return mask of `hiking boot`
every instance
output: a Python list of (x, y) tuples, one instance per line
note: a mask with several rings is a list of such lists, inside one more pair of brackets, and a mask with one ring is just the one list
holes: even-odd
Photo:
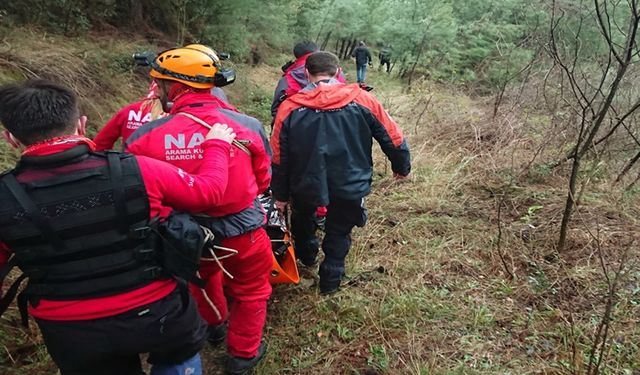
[(252, 358), (242, 358), (228, 355), (225, 370), (225, 375), (241, 375), (250, 374), (253, 368), (261, 361), (264, 356), (266, 352), (266, 343), (262, 342), (258, 349), (257, 355)]
[(338, 292), (339, 290), (340, 292), (340, 288), (339, 286), (335, 286), (337, 287), (320, 288), (320, 294), (323, 295), (330, 295)]
[(208, 325), (208, 337), (207, 339), (210, 344), (215, 347), (221, 344), (225, 341), (227, 330), (226, 322), (218, 325)]
[(316, 251), (316, 255), (311, 259), (307, 258), (306, 259), (302, 259), (301, 257), (296, 256), (296, 259), (299, 267), (308, 268), (310, 269), (316, 267), (318, 263), (318, 255), (319, 251)]
[(368, 85), (363, 82), (360, 82), (359, 84), (360, 88), (368, 92), (373, 90), (374, 89), (373, 87)]
[(300, 259), (299, 260), (302, 266), (306, 268), (314, 268), (318, 263), (318, 259), (317, 257), (311, 261), (309, 261), (307, 260), (306, 262)]
[(324, 289), (320, 289), (320, 294), (324, 296), (328, 296), (332, 294), (337, 293), (340, 291), (340, 287), (336, 288)]

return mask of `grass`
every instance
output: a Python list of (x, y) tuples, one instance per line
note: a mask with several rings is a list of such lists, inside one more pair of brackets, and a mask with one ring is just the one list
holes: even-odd
[[(355, 230), (347, 265), (348, 277), (340, 294), (320, 296), (311, 277), (299, 284), (274, 287), (265, 335), (270, 350), (256, 374), (578, 374), (585, 373), (594, 334), (601, 319), (607, 289), (595, 246), (599, 241), (608, 271), (616, 267), (625, 248), (638, 246), (639, 190), (622, 191), (608, 184), (607, 168), (595, 164), (587, 174), (594, 177), (575, 216), (566, 253), (554, 260), (547, 257), (554, 247), (566, 192), (566, 166), (550, 169), (549, 164), (567, 145), (550, 143), (548, 116), (533, 109), (517, 109), (492, 119), (491, 98), (473, 98), (455, 89), (423, 81), (408, 93), (397, 79), (369, 70), (369, 80), (375, 94), (404, 129), (413, 152), (413, 175), (411, 181), (395, 182), (380, 150), (375, 151), (373, 194), (367, 199), (370, 220), (365, 228)], [(640, 272), (635, 251), (629, 260), (615, 300), (602, 374), (636, 374), (640, 364), (638, 316), (640, 312)], [(55, 374), (35, 329), (26, 331), (19, 327), (14, 309), (0, 320), (0, 372)], [(281, 72), (275, 66), (239, 67), (239, 81), (227, 89), (232, 104), (268, 123), (271, 92)], [(86, 98), (104, 118), (145, 90), (145, 78), (131, 71), (116, 68), (110, 73), (93, 79), (109, 89)], [(97, 62), (138, 47), (137, 43), (61, 39), (51, 36), (47, 43), (60, 44), (66, 55), (80, 56), (83, 49)], [(223, 350), (205, 349), (204, 358), (208, 374), (219, 373)], [(30, 60), (25, 56), (17, 59), (23, 68), (0, 66), (0, 79), (7, 80), (24, 71)], [(498, 227), (501, 231), (500, 248), (513, 279), (505, 270), (498, 253)], [(0, 147), (0, 155), (9, 163), (13, 154)], [(545, 147), (531, 164), (533, 153), (546, 141)], [(20, 35), (39, 47), (37, 37)], [(122, 77), (129, 79), (125, 87), (119, 88)], [(500, 222), (496, 210), (502, 201)]]

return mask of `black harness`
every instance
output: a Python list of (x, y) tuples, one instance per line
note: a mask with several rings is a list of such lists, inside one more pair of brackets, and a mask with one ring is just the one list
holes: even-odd
[[(131, 155), (113, 152), (91, 153), (85, 144), (51, 156), (23, 157), (17, 167), (0, 177), (0, 240), (12, 250), (13, 256), (8, 265), (0, 274), (7, 274), (11, 265), (17, 265), (24, 274), (18, 280), (28, 277), (28, 285), (17, 299), (25, 322), (27, 300), (35, 307), (41, 298), (52, 300), (79, 300), (113, 295), (137, 289), (157, 280), (170, 278), (173, 272), (167, 270), (164, 253), (181, 252), (179, 244), (167, 242), (162, 234), (167, 232), (167, 224), (149, 221), (149, 201), (136, 159)], [(188, 267), (194, 280), (203, 236), (195, 221), (191, 227), (187, 218), (183, 226), (193, 232), (190, 236), (198, 249), (194, 267)], [(0, 314), (5, 310), (17, 292), (15, 283), (0, 303)]]

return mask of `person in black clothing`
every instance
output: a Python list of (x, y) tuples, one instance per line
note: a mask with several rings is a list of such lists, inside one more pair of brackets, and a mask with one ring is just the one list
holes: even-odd
[(380, 68), (381, 70), (384, 65), (386, 65), (386, 72), (390, 74), (390, 67), (391, 61), (392, 51), (390, 46), (385, 46), (380, 52), (378, 56), (380, 61)]
[(315, 265), (319, 249), (319, 242), (315, 234), (316, 225), (314, 215), (318, 207), (327, 207), (324, 238), (322, 247), (325, 257), (319, 269), (321, 294), (329, 294), (338, 291), (345, 268), (345, 260), (351, 244), (351, 232), (354, 227), (363, 227), (366, 222), (366, 211), (363, 206), (364, 198), (370, 193), (373, 172), (372, 161), (372, 139), (376, 140), (389, 160), (395, 178), (402, 179), (409, 175), (411, 168), (409, 148), (400, 128), (386, 112), (378, 100), (358, 85), (340, 83), (335, 77), (339, 70), (339, 59), (329, 52), (316, 52), (309, 56), (305, 65), (310, 84), (298, 93), (288, 98), (281, 104), (276, 117), (271, 142), (273, 152), (272, 167), (272, 188), (278, 209), (283, 211), (290, 202), (292, 207), (292, 230), (298, 258), (306, 266)]
[(351, 55), (352, 58), (355, 58), (357, 71), (357, 83), (365, 83), (367, 65), (372, 66), (372, 58), (369, 50), (363, 41), (359, 41), (357, 46), (353, 51)]
[(319, 50), (318, 46), (313, 42), (308, 40), (304, 40), (295, 44), (293, 51), (295, 59), (288, 62), (282, 66), (283, 75), (278, 82), (275, 90), (271, 108), (272, 117), (275, 118), (279, 106), (287, 97), (292, 95), (304, 87), (308, 82), (304, 70), (304, 66), (306, 59), (310, 54)]
[[(188, 216), (170, 214), (173, 209), (199, 213), (201, 207), (220, 203), (227, 186), (230, 143), (236, 135), (225, 125), (214, 125), (202, 144), (205, 148), (199, 175), (189, 174), (178, 168), (156, 160), (112, 151), (95, 153), (95, 144), (84, 136), (87, 118), (80, 115), (77, 96), (70, 89), (48, 81), (37, 80), (0, 86), (0, 119), (5, 129), (4, 136), (12, 146), (21, 149), (22, 155), (15, 168), (0, 174), (0, 291), (4, 276), (16, 265), (24, 273), (0, 300), (0, 315), (15, 296), (19, 282), (28, 276), (29, 282), (17, 299), (24, 324), (28, 322), (27, 313), (35, 318), (47, 349), (62, 375), (143, 375), (139, 353), (148, 353), (153, 375), (185, 374), (202, 375), (199, 353), (207, 340), (207, 327), (180, 277), (194, 282), (204, 234), (197, 223)], [(191, 230), (170, 235), (179, 228)], [(185, 265), (184, 273), (177, 269)], [(173, 238), (180, 242), (166, 242)]]

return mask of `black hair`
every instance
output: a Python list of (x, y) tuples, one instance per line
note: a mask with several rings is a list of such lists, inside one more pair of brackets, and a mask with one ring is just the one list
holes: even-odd
[(6, 129), (22, 143), (28, 145), (54, 137), (74, 133), (79, 115), (78, 100), (76, 95), (71, 89), (47, 80), (28, 80), (28, 81), (0, 86), (0, 120)]
[(314, 75), (324, 74), (334, 76), (337, 72), (339, 68), (339, 60), (337, 56), (329, 52), (320, 51), (311, 54), (307, 59), (305, 67), (309, 72), (309, 74)]
[(319, 49), (315, 42), (308, 40), (304, 40), (299, 42), (295, 45), (293, 49), (293, 53), (296, 59), (301, 57), (309, 53), (315, 52), (319, 50)]

